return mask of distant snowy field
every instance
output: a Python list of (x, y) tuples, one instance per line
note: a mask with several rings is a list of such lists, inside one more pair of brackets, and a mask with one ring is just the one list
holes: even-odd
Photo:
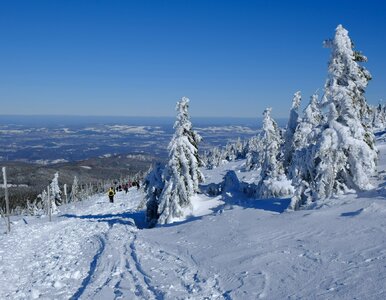
[[(48, 222), (48, 218), (23, 217), (13, 218), (11, 235), (2, 234), (5, 230), (3, 219), (0, 226), (0, 299), (386, 299), (386, 143), (382, 141), (379, 145), (380, 154), (379, 175), (374, 181), (376, 189), (370, 192), (348, 195), (320, 202), (315, 209), (292, 212), (285, 212), (289, 199), (270, 199), (266, 200), (246, 199), (231, 191), (221, 196), (210, 198), (201, 194), (194, 199), (194, 214), (181, 222), (144, 230), (144, 212), (136, 210), (143, 197), (142, 192), (132, 188), (128, 194), (118, 193), (115, 204), (109, 204), (106, 195), (95, 196), (86, 201), (61, 207), (61, 213)], [(226, 165), (214, 170), (206, 171), (207, 183), (221, 181), (227, 169), (233, 169), (241, 180), (253, 180), (253, 172), (248, 173), (238, 172), (243, 161)]]

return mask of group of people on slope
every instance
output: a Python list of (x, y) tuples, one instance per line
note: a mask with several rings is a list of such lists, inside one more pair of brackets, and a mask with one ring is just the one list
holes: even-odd
[(132, 181), (134, 182), (128, 181), (127, 183), (121, 184), (118, 185), (118, 182), (114, 182), (115, 186), (111, 186), (108, 191), (107, 193), (111, 204), (112, 203), (114, 202), (114, 197), (117, 192), (120, 192), (125, 191), (125, 193), (127, 193), (130, 187), (134, 187), (136, 186), (138, 190), (140, 188), (140, 184), (138, 180)]

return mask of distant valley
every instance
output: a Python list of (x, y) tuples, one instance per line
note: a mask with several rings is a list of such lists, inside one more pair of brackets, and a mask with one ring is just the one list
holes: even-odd
[[(154, 161), (166, 161), (168, 153), (167, 147), (173, 133), (174, 118), (85, 117), (41, 116), (0, 116), (0, 158), (1, 166), (6, 166), (8, 171), (8, 179), (12, 207), (23, 206), (26, 199), (33, 200), (51, 181), (55, 172), (60, 171), (59, 179), (60, 185), (66, 184), (70, 187), (75, 175), (79, 178), (81, 184), (97, 183), (102, 181), (113, 180), (146, 172)], [(200, 148), (201, 152), (216, 146), (223, 146), (239, 138), (246, 139), (256, 134), (260, 127), (261, 121), (257, 119), (238, 119), (203, 118), (192, 121), (195, 128), (203, 138)], [(3, 189), (0, 189), (0, 199), (3, 200)]]
[[(18, 161), (35, 163), (43, 165), (76, 161), (98, 157), (109, 157), (121, 154), (143, 154), (155, 156), (161, 158), (167, 158), (167, 147), (173, 133), (174, 118), (94, 117), (69, 117), (47, 116), (0, 116), (0, 161)], [(203, 138), (200, 148), (201, 151), (216, 146), (224, 146), (227, 142), (236, 140), (239, 136), (241, 139), (250, 137), (256, 134), (261, 124), (260, 120), (256, 119), (208, 118), (200, 118), (192, 121), (195, 128)]]

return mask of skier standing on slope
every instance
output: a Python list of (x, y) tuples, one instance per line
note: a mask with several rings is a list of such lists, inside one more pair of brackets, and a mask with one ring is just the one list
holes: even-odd
[(114, 201), (114, 199), (115, 191), (113, 187), (111, 187), (108, 192), (109, 200), (110, 198), (110, 203), (113, 203)]

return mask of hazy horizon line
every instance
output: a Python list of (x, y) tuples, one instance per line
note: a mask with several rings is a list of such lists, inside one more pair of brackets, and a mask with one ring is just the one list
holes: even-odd
[[(163, 118), (167, 119), (172, 118), (176, 118), (176, 115), (166, 116), (135, 116), (131, 115), (127, 116), (123, 115), (81, 115), (59, 114), (0, 114), (0, 117), (58, 117), (73, 118), (71, 117), (78, 118), (134, 118), (143, 118), (147, 119), (154, 118)], [(190, 115), (191, 118), (199, 118), (208, 119), (212, 118), (219, 119), (261, 119), (264, 117), (262, 116), (249, 117), (241, 116), (200, 116)], [(273, 117), (279, 119), (285, 119), (289, 117), (278, 116), (280, 117)]]

